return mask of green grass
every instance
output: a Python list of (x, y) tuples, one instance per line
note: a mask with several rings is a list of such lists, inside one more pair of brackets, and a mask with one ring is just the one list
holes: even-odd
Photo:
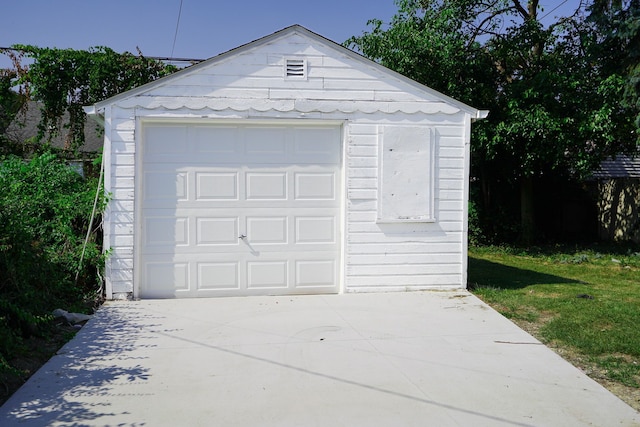
[(610, 381), (632, 388), (640, 388), (640, 246), (614, 250), (581, 250), (561, 248), (524, 249), (491, 247), (487, 248), (474, 247), (469, 249), (469, 285), (472, 292), (506, 316), (575, 363), (579, 361), (587, 371), (601, 372)]

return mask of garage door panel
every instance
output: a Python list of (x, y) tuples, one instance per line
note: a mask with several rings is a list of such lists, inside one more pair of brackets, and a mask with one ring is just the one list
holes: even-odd
[(144, 175), (144, 179), (146, 184), (144, 188), (143, 196), (145, 200), (160, 200), (164, 202), (166, 200), (186, 200), (188, 196), (188, 189), (189, 181), (187, 172), (165, 171), (147, 171)]
[(309, 128), (303, 127), (294, 129), (293, 156), (293, 163), (300, 163), (327, 164), (337, 164), (340, 160), (340, 138), (338, 128)]
[(184, 292), (188, 292), (190, 283), (189, 266), (189, 262), (176, 262), (160, 258), (155, 262), (147, 262), (143, 265), (146, 280), (143, 283), (143, 289), (141, 289), (145, 296), (152, 297), (160, 297), (164, 298), (176, 295), (176, 293)]
[(208, 290), (240, 290), (240, 285), (239, 275), (240, 269), (239, 262), (199, 262), (197, 265), (197, 291)]
[(196, 190), (195, 199), (199, 201), (204, 200), (209, 200), (213, 201), (220, 200), (238, 200), (239, 196), (239, 178), (237, 172), (200, 172), (195, 174), (196, 178)]
[(246, 188), (246, 200), (286, 200), (288, 195), (287, 187), (287, 173), (281, 172), (247, 172), (245, 176)]
[(308, 244), (315, 243), (320, 244), (331, 243), (336, 243), (336, 220), (335, 216), (315, 216), (311, 217), (295, 217), (295, 239), (296, 243), (301, 243)]
[[(141, 206), (142, 236), (138, 253), (140, 293), (141, 297), (183, 297), (312, 293), (334, 293), (338, 291), (340, 250), (340, 133), (337, 128), (253, 126), (190, 126), (163, 134), (166, 129), (144, 133), (165, 140), (150, 145), (145, 139)], [(177, 143), (185, 149), (179, 152), (173, 151), (173, 159), (163, 150), (173, 150), (168, 144), (181, 135), (187, 140)]]
[(326, 287), (330, 288), (333, 287), (337, 278), (337, 268), (335, 259), (320, 260), (314, 259), (309, 260), (297, 260), (295, 263), (295, 275), (296, 279), (295, 284), (296, 288)]
[(170, 245), (173, 246), (184, 246), (189, 244), (189, 217), (166, 216), (167, 217), (145, 217), (145, 245), (151, 247), (158, 247), (165, 248)]
[(287, 144), (286, 139), (287, 135), (286, 128), (268, 127), (249, 127), (244, 130), (245, 155), (248, 163), (265, 162), (275, 162), (280, 163), (287, 158)]
[(335, 173), (320, 172), (312, 173), (304, 172), (306, 173), (294, 173), (294, 196), (295, 200), (336, 200), (335, 185)]
[(185, 125), (169, 125), (165, 126), (161, 125), (146, 127), (144, 131), (145, 145), (143, 152), (143, 159), (145, 163), (150, 164), (155, 163), (174, 162), (180, 158), (186, 157), (188, 150), (187, 141), (188, 127)]
[(196, 245), (238, 245), (239, 227), (239, 222), (237, 217), (219, 217), (213, 218), (209, 217), (203, 218), (196, 218), (196, 226), (197, 230), (196, 241)]
[(217, 158), (219, 162), (223, 160), (237, 160), (238, 154), (242, 152), (242, 147), (239, 136), (240, 129), (236, 126), (193, 126), (190, 130), (190, 148), (197, 154), (194, 158), (198, 159), (213, 157)]
[(280, 289), (287, 289), (289, 280), (288, 279), (289, 260), (274, 260), (270, 261), (247, 261), (247, 289), (261, 288)]
[(252, 244), (288, 244), (288, 218), (285, 216), (248, 216), (246, 219), (246, 240)]

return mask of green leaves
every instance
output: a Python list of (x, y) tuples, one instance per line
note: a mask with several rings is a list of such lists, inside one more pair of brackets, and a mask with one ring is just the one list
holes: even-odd
[[(80, 50), (44, 48), (27, 45), (17, 45), (13, 47), (22, 51), (22, 56), (34, 60), (27, 68), (18, 66), (16, 70), (20, 77), (17, 83), (23, 86), (23, 92), (29, 94), (32, 99), (41, 103), (42, 120), (39, 124), (39, 132), (38, 139), (49, 141), (60, 133), (61, 127), (66, 127), (71, 131), (67, 149), (74, 150), (81, 146), (84, 141), (84, 126), (86, 118), (81, 106), (89, 105), (174, 72), (176, 68), (140, 55), (136, 56), (128, 52), (120, 54), (107, 47), (95, 47), (85, 51)], [(68, 112), (68, 120), (62, 124), (62, 117)]]
[[(3, 190), (0, 195), (0, 291), (4, 299), (23, 302), (35, 310), (42, 310), (50, 304), (71, 296), (75, 288), (73, 280), (78, 263), (84, 234), (88, 225), (97, 183), (93, 180), (87, 181), (50, 153), (34, 157), (29, 163), (18, 157), (6, 158), (0, 167), (0, 186)], [(91, 282), (91, 266), (83, 279)], [(95, 257), (92, 261), (95, 269), (99, 260)], [(99, 253), (97, 243), (92, 243), (93, 248)]]
[[(424, 84), (477, 107), (491, 110), (487, 124), (476, 125), (473, 141), (476, 166), (481, 163), (508, 165), (508, 169), (489, 166), (485, 169), (497, 171), (503, 179), (506, 172), (512, 178), (548, 174), (584, 176), (606, 156), (633, 148), (636, 136), (631, 127), (634, 112), (621, 103), (625, 85), (612, 63), (600, 64), (599, 60), (604, 51), (596, 49), (602, 37), (593, 25), (580, 19), (579, 15), (559, 19), (550, 25), (544, 26), (538, 19), (537, 1), (527, 3), (505, 0), (486, 3), (469, 0), (399, 0), (399, 12), (388, 25), (376, 20), (370, 22), (371, 31), (347, 40), (348, 45), (359, 49), (366, 55)], [(622, 37), (627, 41), (637, 37), (640, 24), (633, 26), (626, 18)], [(638, 6), (636, 1), (631, 1), (629, 15)]]
[(400, 10), (388, 26), (378, 20), (369, 21), (371, 31), (349, 39), (345, 44), (360, 51), (366, 56), (413, 79), (461, 100), (470, 103), (483, 98), (486, 82), (492, 82), (490, 59), (470, 35), (460, 31), (466, 25), (464, 19), (470, 14), (456, 2), (448, 2), (442, 6), (441, 2), (407, 0), (397, 2)]
[(97, 237), (94, 233), (87, 247), (87, 253), (77, 281), (76, 275), (97, 187), (97, 179), (86, 180), (53, 154), (46, 153), (35, 157), (30, 161), (14, 156), (3, 159), (0, 165), (0, 269), (0, 373), (13, 370), (9, 364), (18, 349), (23, 338), (41, 333), (48, 323), (49, 315), (53, 309), (63, 307), (71, 311), (87, 311), (87, 301), (93, 302), (99, 288), (96, 271), (102, 269), (104, 260)]
[[(370, 21), (370, 31), (348, 40), (347, 45), (358, 49), (365, 55), (413, 79), (473, 106), (490, 111), (489, 118), (474, 124), (472, 131), (472, 174), (483, 190), (482, 205), (478, 204), (478, 214), (495, 222), (504, 206), (515, 206), (518, 192), (521, 198), (519, 206), (532, 206), (533, 191), (515, 191), (517, 186), (538, 177), (564, 180), (585, 178), (607, 156), (635, 150), (638, 143), (640, 121), (640, 0), (627, 0), (623, 2), (595, 2), (589, 20), (585, 20), (583, 9), (549, 23), (549, 13), (542, 14), (537, 1), (498, 0), (487, 2), (472, 0), (397, 0), (398, 12), (388, 24), (376, 20)], [(530, 230), (528, 242), (534, 233), (532, 216), (522, 218), (521, 230)], [(518, 216), (517, 208), (507, 216)]]

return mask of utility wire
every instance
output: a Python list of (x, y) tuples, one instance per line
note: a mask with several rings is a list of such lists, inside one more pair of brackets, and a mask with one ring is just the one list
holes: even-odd
[(173, 57), (174, 53), (175, 46), (177, 38), (180, 21), (182, 8), (183, 4), (183, 0), (180, 0), (180, 5), (177, 20), (176, 25), (171, 53), (170, 57)]
[(558, 5), (550, 11), (540, 18), (539, 17), (539, 22), (548, 16), (556, 10), (565, 4), (569, 0), (564, 0), (563, 2)]

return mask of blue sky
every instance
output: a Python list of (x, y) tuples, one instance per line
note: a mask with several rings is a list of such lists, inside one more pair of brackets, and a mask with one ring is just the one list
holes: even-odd
[[(119, 52), (128, 51), (136, 53), (136, 46), (147, 56), (171, 57), (173, 48), (173, 57), (208, 58), (269, 34), (293, 24), (300, 24), (325, 37), (340, 43), (354, 35), (359, 35), (367, 29), (367, 20), (375, 18), (388, 22), (397, 10), (394, 0), (183, 0), (179, 26), (174, 48), (174, 37), (180, 4), (179, 0), (4, 0), (1, 8), (3, 18), (0, 27), (0, 47), (6, 47), (16, 44), (28, 44), (45, 47), (84, 49), (94, 46), (107, 46)], [(561, 3), (564, 4), (550, 15), (563, 14), (567, 7), (575, 6), (579, 0), (543, 1), (547, 13)], [(8, 67), (9, 61), (0, 54), (0, 67)]]

